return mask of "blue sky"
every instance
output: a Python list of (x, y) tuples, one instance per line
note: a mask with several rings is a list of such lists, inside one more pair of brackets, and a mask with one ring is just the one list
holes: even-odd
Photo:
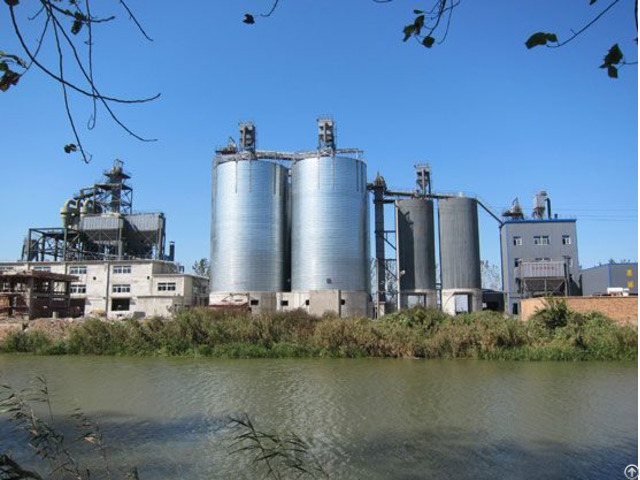
[[(338, 123), (338, 146), (363, 148), (371, 180), (379, 170), (393, 188), (413, 188), (413, 164), (427, 162), (432, 166), (434, 189), (476, 194), (499, 212), (517, 196), (529, 214), (534, 192), (544, 187), (551, 197), (555, 214), (577, 218), (580, 262), (585, 268), (612, 258), (638, 260), (638, 87), (637, 66), (624, 67), (614, 82), (597, 66), (608, 49), (615, 42), (636, 61), (635, 30), (631, 0), (624, 0), (604, 19), (565, 48), (526, 50), (524, 41), (537, 30), (554, 31), (564, 38), (588, 21), (597, 10), (583, 2), (491, 0), (487, 2), (465, 1), (456, 9), (447, 41), (429, 51), (414, 42), (402, 43), (402, 27), (412, 20), (411, 10), (426, 3), (398, 0), (383, 5), (369, 0), (282, 0), (274, 16), (249, 27), (241, 22), (244, 12), (267, 12), (270, 1), (240, 0), (232, 2), (193, 2), (178, 9), (167, 2), (130, 2), (154, 42), (146, 42), (114, 1), (99, 6), (119, 17), (94, 29), (96, 75), (102, 92), (136, 98), (161, 92), (161, 98), (151, 104), (116, 108), (123, 121), (140, 135), (158, 138), (156, 143), (141, 143), (117, 128), (101, 110), (95, 131), (84, 129), (91, 106), (80, 97), (71, 98), (86, 147), (94, 156), (89, 166), (62, 152), (62, 146), (73, 140), (64, 112), (60, 87), (33, 70), (17, 86), (0, 95), (3, 122), (0, 249), (0, 260), (17, 260), (28, 227), (59, 226), (59, 208), (77, 189), (95, 182), (117, 157), (133, 175), (134, 207), (142, 211), (164, 211), (168, 218), (167, 237), (177, 243), (177, 258), (187, 266), (209, 253), (210, 171), (213, 151), (237, 133), (237, 121), (252, 120), (258, 125), (258, 148), (291, 151), (316, 147), (316, 116), (330, 113)], [(499, 264), (499, 241), (497, 223), (481, 212), (481, 252), (483, 258)], [(17, 51), (5, 9), (0, 16), (1, 48), (7, 51)], [(27, 24), (25, 36), (33, 42), (37, 30)], [(54, 61), (53, 51), (43, 51), (43, 60)], [(18, 4), (26, 12), (28, 1)]]

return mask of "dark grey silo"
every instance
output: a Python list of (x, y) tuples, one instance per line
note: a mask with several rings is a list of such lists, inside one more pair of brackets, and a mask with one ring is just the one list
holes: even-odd
[(405, 199), (396, 201), (397, 215), (397, 242), (399, 271), (404, 271), (400, 278), (400, 290), (404, 292), (421, 292), (436, 289), (435, 246), (434, 211), (433, 201), (426, 199)]
[(481, 289), (480, 255), (477, 202), (475, 199), (466, 197), (453, 197), (439, 200), (439, 223), (440, 253), (442, 290), (461, 289)]

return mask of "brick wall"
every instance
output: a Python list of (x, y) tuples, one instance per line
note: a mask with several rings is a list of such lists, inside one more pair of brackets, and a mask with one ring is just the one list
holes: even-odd
[[(591, 311), (596, 311), (605, 315), (618, 322), (630, 324), (638, 326), (638, 297), (634, 296), (627, 297), (565, 297), (564, 299), (571, 310), (578, 312), (585, 313)], [(528, 320), (537, 310), (545, 307), (545, 298), (530, 298), (521, 301), (521, 320)]]

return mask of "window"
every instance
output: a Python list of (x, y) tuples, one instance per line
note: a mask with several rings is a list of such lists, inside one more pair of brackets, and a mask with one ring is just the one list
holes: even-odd
[(281, 302), (281, 306), (289, 306), (289, 301), (287, 300), (282, 300)]
[(130, 299), (128, 298), (119, 298), (117, 299), (112, 299), (111, 306), (111, 310), (114, 311), (126, 311), (130, 310)]
[(259, 300), (255, 299), (251, 299), (250, 301), (250, 305), (252, 306), (256, 306), (259, 305)]
[(160, 291), (175, 291), (176, 289), (176, 283), (174, 282), (159, 282), (158, 285), (157, 290)]
[(115, 293), (130, 293), (131, 289), (130, 284), (114, 284), (112, 287), (112, 292)]
[(515, 258), (514, 261), (514, 266), (517, 268), (518, 267), (521, 260), (520, 258)]
[(113, 267), (113, 273), (116, 274), (130, 274), (131, 272), (131, 265), (117, 265)]
[(513, 245), (516, 246), (522, 246), (522, 237), (520, 236), (514, 236), (513, 239)]
[(33, 266), (33, 271), (51, 272), (51, 267), (49, 266), (35, 266), (34, 268)]
[(534, 236), (534, 245), (550, 245), (549, 236)]
[(73, 294), (86, 294), (86, 284), (71, 283), (70, 288), (70, 293)]
[(87, 274), (87, 267), (85, 266), (71, 266), (69, 270), (69, 274), (74, 275), (82, 275)]
[(571, 245), (571, 239), (570, 235), (562, 235), (562, 244), (565, 245)]
[(567, 263), (567, 264), (569, 267), (573, 267), (573, 259), (570, 257), (566, 257)]

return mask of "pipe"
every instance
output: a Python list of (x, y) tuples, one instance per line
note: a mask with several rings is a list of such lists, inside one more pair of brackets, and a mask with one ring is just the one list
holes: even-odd
[(552, 217), (551, 205), (551, 201), (549, 197), (547, 197), (546, 200), (547, 207), (548, 219), (551, 219)]

